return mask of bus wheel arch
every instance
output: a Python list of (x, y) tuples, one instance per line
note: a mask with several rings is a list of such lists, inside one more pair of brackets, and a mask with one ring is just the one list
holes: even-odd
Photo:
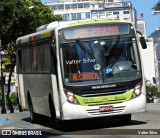
[(49, 103), (50, 115), (52, 119), (56, 119), (56, 113), (53, 100), (51, 94), (49, 94)]
[(30, 94), (29, 90), (27, 93), (28, 106), (30, 114), (30, 118), (32, 123), (36, 121), (36, 114), (34, 112), (32, 100)]
[(53, 127), (59, 127), (59, 123), (61, 123), (57, 120), (56, 116), (56, 112), (53, 99), (50, 93), (49, 95), (49, 107), (50, 111), (51, 121)]

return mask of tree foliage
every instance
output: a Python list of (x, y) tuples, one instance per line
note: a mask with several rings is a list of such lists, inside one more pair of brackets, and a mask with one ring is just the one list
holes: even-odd
[(155, 96), (159, 97), (159, 94), (158, 89), (155, 85), (149, 84), (147, 84), (146, 87), (146, 91), (147, 93), (152, 92)]
[(49, 8), (49, 7), (42, 4), (40, 0), (1, 0), (0, 3), (0, 38), (2, 42), (2, 47), (1, 45), (0, 50), (4, 50), (7, 54), (7, 58), (3, 60), (5, 67), (5, 69), (10, 69), (11, 71), (9, 75), (8, 85), (8, 89), (7, 98), (11, 112), (13, 112), (13, 107), (9, 98), (10, 90), (10, 85), (12, 73), (13, 73), (16, 61), (16, 39), (21, 36), (23, 36), (27, 34), (32, 33), (40, 26), (46, 24), (50, 22), (61, 20), (61, 16), (54, 16), (52, 12)]
[(154, 10), (157, 11), (155, 10), (160, 10), (160, 1), (158, 1), (153, 7)]
[(41, 3), (40, 0), (1, 0), (0, 5), (0, 37), (2, 40), (2, 44), (4, 48), (8, 48), (7, 47), (8, 44), (13, 42), (15, 44), (16, 39), (20, 36), (22, 36), (33, 32), (37, 29), (36, 28), (44, 24), (57, 20), (61, 20), (61, 17), (57, 16), (54, 16), (51, 10), (46, 6)]

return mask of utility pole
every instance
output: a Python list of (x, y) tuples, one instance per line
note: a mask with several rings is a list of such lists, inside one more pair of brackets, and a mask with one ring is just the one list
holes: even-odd
[[(6, 113), (5, 104), (5, 99), (4, 86), (3, 72), (3, 70), (2, 66), (3, 68), (2, 63), (2, 51), (0, 51), (1, 53), (1, 83), (2, 97), (2, 105), (1, 114), (2, 114)], [(0, 48), (1, 46), (1, 39), (0, 41)]]

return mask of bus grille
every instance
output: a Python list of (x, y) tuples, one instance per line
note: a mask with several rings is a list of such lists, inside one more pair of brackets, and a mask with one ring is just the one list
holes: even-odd
[(129, 90), (128, 89), (127, 87), (117, 87), (117, 88), (103, 89), (98, 89), (92, 90), (90, 89), (86, 90), (82, 90), (77, 93), (78, 95), (86, 97), (95, 96), (103, 96), (107, 95), (122, 94), (124, 93)]
[(100, 112), (99, 109), (92, 109), (86, 110), (87, 113), (93, 116), (97, 116), (106, 115), (112, 114), (112, 115), (117, 113), (121, 113), (125, 110), (125, 106), (121, 106), (117, 107), (113, 107), (113, 110), (112, 111)]

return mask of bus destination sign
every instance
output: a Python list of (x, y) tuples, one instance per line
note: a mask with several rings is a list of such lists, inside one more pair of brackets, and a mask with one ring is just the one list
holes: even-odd
[(93, 37), (110, 36), (117, 35), (128, 34), (129, 32), (129, 25), (127, 24), (101, 24), (103, 25), (98, 25), (82, 26), (80, 27), (68, 28), (63, 31), (64, 33), (65, 40), (66, 39), (73, 39), (88, 38)]
[(73, 82), (82, 81), (95, 80), (99, 79), (99, 77), (98, 72), (88, 72), (86, 73), (72, 73), (70, 77), (71, 77), (71, 81)]

